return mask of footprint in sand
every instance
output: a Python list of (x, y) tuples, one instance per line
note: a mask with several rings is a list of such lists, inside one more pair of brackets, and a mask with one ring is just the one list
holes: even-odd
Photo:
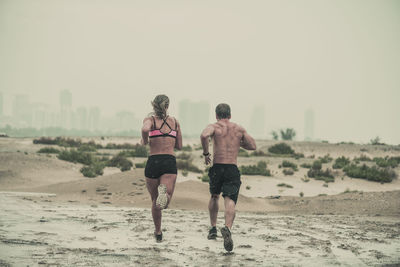
[(107, 189), (105, 188), (98, 188), (97, 187), (96, 192), (100, 192), (107, 191)]
[(96, 240), (96, 237), (80, 237), (79, 239), (83, 241), (92, 241)]

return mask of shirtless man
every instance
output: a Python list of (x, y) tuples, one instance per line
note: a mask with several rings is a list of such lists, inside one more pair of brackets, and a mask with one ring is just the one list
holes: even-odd
[(241, 183), (240, 178), (240, 173), (237, 167), (237, 156), (240, 147), (249, 150), (256, 150), (256, 145), (255, 140), (247, 133), (245, 129), (237, 124), (230, 122), (231, 114), (229, 105), (225, 104), (219, 104), (216, 108), (216, 116), (217, 122), (209, 125), (204, 129), (201, 135), (201, 141), (203, 149), (203, 154), (207, 165), (211, 163), (211, 156), (209, 152), (209, 138), (213, 138), (213, 166), (209, 169), (210, 187), (211, 196), (208, 207), (210, 216), (211, 228), (209, 232), (208, 239), (216, 239), (217, 234), (216, 225), (219, 206), (218, 207), (219, 196), (221, 192), (224, 198), (225, 212), (225, 227), (221, 228), (221, 233), (224, 239), (224, 248), (228, 251), (232, 251), (233, 247), (233, 243), (230, 230), (232, 226), (235, 216), (235, 208)]

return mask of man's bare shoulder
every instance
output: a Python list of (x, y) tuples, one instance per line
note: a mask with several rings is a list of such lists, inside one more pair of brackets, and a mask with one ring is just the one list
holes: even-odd
[(221, 125), (217, 122), (214, 123), (212, 123), (207, 126), (207, 127), (211, 127), (215, 129), (220, 128), (223, 126)]
[(235, 128), (236, 131), (240, 132), (244, 132), (246, 131), (244, 127), (236, 123), (232, 122), (229, 123), (231, 123), (231, 127), (234, 128)]

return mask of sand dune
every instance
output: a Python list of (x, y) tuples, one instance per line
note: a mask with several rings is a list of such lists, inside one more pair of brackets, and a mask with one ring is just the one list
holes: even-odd
[[(122, 172), (115, 168), (107, 168), (104, 175), (94, 178), (85, 178), (79, 171), (82, 165), (59, 160), (53, 155), (39, 155), (35, 153), (41, 146), (32, 145), (32, 139), (9, 139), (0, 141), (0, 213), (8, 216), (0, 216), (0, 266), (50, 265), (65, 266), (81, 265), (86, 266), (143, 266), (202, 266), (206, 265), (229, 266), (308, 266), (353, 265), (358, 266), (391, 264), (395, 266), (400, 263), (400, 227), (400, 180), (384, 184), (338, 176), (335, 182), (325, 187), (321, 181), (311, 180), (306, 183), (302, 181), (306, 170), (302, 168), (292, 176), (284, 176), (278, 166), (284, 159), (275, 157), (239, 158), (239, 164), (254, 164), (260, 160), (265, 160), (272, 171), (273, 177), (252, 176), (242, 175), (242, 185), (237, 207), (238, 212), (233, 229), (235, 248), (233, 253), (224, 253), (221, 238), (211, 242), (206, 239), (209, 223), (207, 208), (209, 197), (208, 184), (197, 179), (198, 174), (190, 172), (186, 178), (179, 172), (175, 192), (169, 208), (163, 212), (164, 243), (155, 244), (150, 208), (150, 198), (146, 188), (143, 168)], [(301, 142), (289, 142), (297, 152), (316, 157), (325, 155), (354, 157), (366, 153), (370, 156), (400, 155), (398, 148), (386, 146), (337, 145)], [(199, 151), (192, 151), (194, 162), (199, 168), (204, 168)], [(121, 143), (135, 141), (126, 137), (102, 141)], [(258, 145), (264, 150), (276, 141), (258, 141)], [(223, 224), (223, 205), (221, 197), (218, 227)], [(278, 183), (291, 184), (293, 188), (276, 187)], [(304, 158), (300, 162), (312, 162), (314, 159)], [(137, 158), (134, 162), (143, 162), (143, 158)], [(347, 189), (359, 191), (343, 193)], [(299, 198), (299, 192), (303, 192), (305, 196)]]

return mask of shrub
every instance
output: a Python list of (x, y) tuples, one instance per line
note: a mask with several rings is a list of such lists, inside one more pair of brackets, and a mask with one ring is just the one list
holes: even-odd
[(285, 175), (293, 175), (294, 173), (295, 172), (291, 169), (283, 169), (284, 176)]
[(354, 178), (358, 178), (385, 183), (391, 182), (395, 177), (396, 179), (396, 173), (388, 168), (380, 168), (375, 166), (369, 167), (367, 165), (363, 164), (362, 166), (358, 166), (354, 164), (350, 164), (352, 165), (347, 165), (343, 170), (346, 174), (348, 176)]
[(253, 151), (250, 155), (251, 156), (257, 157), (258, 156), (266, 156), (268, 155), (264, 152), (260, 150), (255, 150), (257, 151)]
[(351, 193), (356, 193), (359, 191), (357, 190), (350, 190), (349, 188), (345, 188), (347, 189), (343, 192), (342, 193), (342, 194)]
[(312, 170), (320, 170), (322, 169), (322, 165), (321, 161), (317, 160), (315, 161), (314, 161), (311, 167)]
[(85, 166), (81, 168), (80, 171), (85, 177), (93, 178), (97, 176), (95, 172), (92, 168), (88, 166)]
[(284, 130), (282, 128), (280, 131), (282, 141), (283, 140), (293, 140), (293, 139), (296, 135), (296, 134), (295, 130), (291, 128), (288, 128)]
[(120, 152), (117, 154), (123, 157), (135, 157), (135, 151), (133, 150), (124, 150)]
[(141, 163), (135, 163), (135, 167), (138, 168), (145, 168), (147, 161), (145, 161)]
[(271, 133), (273, 140), (278, 140), (279, 138), (279, 136), (277, 132), (276, 131), (272, 131)]
[(304, 195), (303, 191), (302, 193), (301, 191), (299, 194), (300, 197), (303, 197)]
[(313, 166), (312, 165), (308, 163), (304, 163), (300, 165), (300, 167), (309, 169)]
[(289, 168), (293, 169), (293, 171), (297, 171), (298, 169), (298, 168), (297, 164), (291, 162), (286, 160), (283, 160), (282, 165), (281, 163), (282, 167)]
[(296, 159), (304, 158), (304, 154), (302, 153), (295, 153), (294, 156), (295, 160)]
[(74, 149), (69, 149), (71, 150), (64, 150), (60, 151), (57, 157), (61, 160), (63, 160), (75, 163), (79, 163), (87, 165), (91, 165), (94, 161), (94, 158), (92, 154), (86, 152), (82, 152)]
[(379, 157), (375, 157), (373, 160), (378, 166), (383, 168), (390, 167), (394, 168), (398, 166), (400, 162), (400, 157), (384, 157), (386, 158)]
[(276, 185), (279, 187), (284, 187), (289, 188), (293, 188), (293, 186), (288, 184), (282, 183)]
[(342, 156), (338, 158), (336, 158), (334, 163), (332, 167), (334, 168), (332, 169), (341, 169), (347, 165), (350, 164), (350, 159), (347, 158), (343, 156)]
[(181, 153), (177, 155), (176, 158), (178, 159), (187, 160), (191, 159), (191, 154), (189, 153)]
[(148, 155), (148, 150), (146, 146), (137, 144), (134, 146), (135, 156), (136, 157), (147, 157)]
[(105, 166), (106, 165), (102, 162), (96, 162), (91, 165), (82, 167), (80, 170), (80, 171), (85, 177), (89, 177), (91, 178), (95, 177), (99, 175), (103, 175), (103, 170)]
[(320, 157), (319, 158), (320, 162), (323, 163), (328, 163), (332, 161), (334, 159), (328, 154), (324, 155), (326, 156)]
[(268, 148), (268, 151), (271, 153), (278, 154), (291, 155), (295, 153), (293, 149), (288, 145), (284, 143), (278, 143), (280, 144), (276, 144)]
[(79, 148), (79, 150), (84, 151), (94, 151), (103, 147), (99, 144), (97, 144), (93, 141), (90, 141), (86, 143), (82, 142), (80, 139), (76, 139), (60, 137), (52, 138), (46, 137), (42, 137), (38, 139), (34, 139), (33, 142), (35, 144), (41, 144), (56, 145), (64, 147)]
[(377, 136), (376, 137), (370, 140), (370, 144), (373, 145), (385, 145), (385, 144), (380, 142), (380, 138), (381, 137)]
[(203, 173), (202, 176), (197, 177), (203, 182), (209, 182), (209, 178), (208, 173)]
[(47, 137), (41, 137), (38, 139), (33, 139), (33, 144), (40, 144), (53, 145), (57, 145), (57, 141), (54, 139)]
[(317, 180), (322, 180), (326, 182), (326, 183), (330, 182), (334, 182), (334, 176), (330, 169), (326, 169), (325, 171), (322, 170), (322, 166), (321, 162), (317, 160), (318, 161), (314, 161), (312, 168), (307, 172), (308, 177), (313, 178)]
[(83, 144), (82, 143), (80, 139), (64, 138), (60, 137), (56, 137), (57, 146), (58, 145), (64, 147), (79, 147)]
[(135, 145), (127, 143), (122, 144), (108, 143), (107, 144), (104, 148), (105, 149), (134, 149), (138, 146), (142, 146), (137, 144)]
[(240, 166), (240, 172), (245, 175), (254, 175), (271, 176), (271, 174), (270, 170), (267, 169), (267, 165), (265, 161), (260, 161), (256, 164), (258, 165), (248, 165)]
[(355, 156), (354, 161), (359, 161), (357, 162), (364, 161), (371, 161), (373, 160), (364, 154), (361, 154), (360, 157), (356, 157)]
[(183, 170), (185, 170), (193, 172), (200, 173), (202, 172), (197, 166), (192, 163), (192, 159), (184, 160), (186, 159), (178, 159), (176, 160), (177, 164), (177, 168)]
[(59, 150), (52, 147), (45, 147), (40, 149), (36, 152), (38, 153), (41, 153), (56, 154), (60, 152)]
[(191, 146), (189, 145), (185, 145), (187, 146), (182, 146), (182, 151), (189, 152), (191, 152), (193, 150)]
[(250, 156), (248, 152), (242, 148), (240, 148), (238, 154), (239, 157), (249, 157)]
[(125, 171), (130, 170), (133, 165), (133, 163), (121, 154), (118, 154), (114, 156), (107, 162), (107, 166), (120, 168), (121, 171)]
[(183, 176), (186, 177), (188, 176), (188, 171), (187, 170), (183, 170), (182, 173)]
[(246, 188), (248, 190), (252, 189), (251, 188), (251, 186), (247, 185)]
[(96, 145), (93, 143), (86, 143), (82, 144), (82, 145), (78, 147), (78, 150), (84, 152), (95, 152), (96, 150)]

